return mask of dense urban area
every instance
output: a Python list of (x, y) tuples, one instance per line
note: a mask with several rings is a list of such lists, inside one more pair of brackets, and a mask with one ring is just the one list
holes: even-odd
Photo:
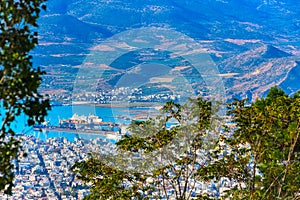
[[(90, 152), (95, 149), (95, 145), (98, 145), (100, 154), (113, 153), (115, 145), (107, 140), (98, 138), (99, 139), (84, 140), (86, 139), (75, 138), (74, 142), (69, 142), (66, 137), (54, 138), (50, 138), (46, 140), (42, 140), (35, 137), (23, 135), (19, 137), (22, 141), (24, 151), (28, 154), (27, 157), (22, 157), (18, 163), (15, 163), (16, 168), (13, 192), (11, 196), (0, 193), (0, 199), (16, 200), (23, 199), (33, 200), (37, 199), (46, 200), (73, 200), (82, 199), (85, 195), (89, 194), (89, 187), (76, 177), (70, 169), (77, 161), (81, 161), (87, 159)], [(226, 179), (222, 179), (218, 182), (196, 182), (193, 190), (192, 197), (195, 197), (200, 194), (206, 193), (217, 197), (223, 194), (230, 187), (237, 183), (230, 182)], [(168, 191), (168, 196), (174, 196), (175, 191), (170, 184)], [(160, 197), (164, 197), (162, 193)]]
[(128, 88), (123, 87), (108, 91), (93, 92), (77, 93), (69, 92), (59, 93), (55, 93), (49, 94), (49, 97), (52, 101), (52, 105), (59, 105), (82, 104), (105, 104), (117, 102), (127, 102), (131, 103), (138, 102), (160, 102), (177, 101), (182, 97), (178, 94), (162, 93), (155, 94), (151, 94), (143, 93), (143, 89), (133, 88)]
[(0, 199), (9, 199), (13, 200), (26, 199), (63, 200), (82, 199), (90, 190), (79, 180), (74, 176), (70, 169), (73, 164), (77, 161), (80, 161), (87, 158), (88, 154), (95, 145), (103, 146), (103, 150), (110, 149), (113, 144), (107, 141), (101, 139), (87, 140), (76, 138), (74, 142), (70, 142), (65, 138), (50, 138), (45, 141), (32, 136), (20, 136), (25, 153), (27, 153), (27, 157), (22, 157), (18, 163), (15, 163), (16, 169), (13, 192), (12, 196), (5, 195), (0, 193)]

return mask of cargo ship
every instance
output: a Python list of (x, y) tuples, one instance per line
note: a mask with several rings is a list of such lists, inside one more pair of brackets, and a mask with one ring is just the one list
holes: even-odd
[(60, 119), (58, 124), (57, 126), (53, 126), (48, 123), (50, 122), (34, 125), (34, 127), (33, 127), (35, 131), (47, 131), (68, 132), (72, 133), (89, 134), (113, 135), (121, 135), (121, 127), (117, 124), (113, 122), (103, 122), (102, 118), (99, 117), (93, 114), (89, 114), (88, 116), (74, 114), (71, 118), (67, 119)]

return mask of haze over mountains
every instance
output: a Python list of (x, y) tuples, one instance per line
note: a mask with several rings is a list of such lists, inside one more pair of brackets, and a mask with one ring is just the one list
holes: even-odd
[[(39, 21), (40, 45), (34, 50), (34, 64), (43, 66), (49, 72), (45, 79), (45, 88), (72, 90), (71, 84), (66, 87), (64, 83), (73, 83), (79, 67), (91, 53), (92, 49), (104, 40), (124, 31), (135, 28), (150, 27), (162, 27), (178, 31), (192, 38), (201, 44), (205, 52), (209, 53), (217, 66), (226, 88), (226, 97), (247, 97), (253, 99), (264, 95), (269, 88), (274, 85), (280, 85), (288, 94), (300, 89), (300, 68), (299, 63), (300, 45), (299, 41), (300, 31), (300, 2), (293, 0), (280, 1), (270, 0), (207, 0), (203, 1), (197, 0), (134, 0), (128, 1), (106, 0), (50, 0), (47, 4), (47, 10)], [(141, 63), (135, 60), (132, 65), (126, 66), (124, 70), (113, 75), (104, 80), (103, 85), (110, 85), (121, 73), (125, 73), (134, 68), (133, 64), (137, 65)]]

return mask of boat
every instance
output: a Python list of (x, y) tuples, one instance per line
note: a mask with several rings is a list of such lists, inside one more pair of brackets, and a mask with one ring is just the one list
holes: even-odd
[(46, 123), (34, 125), (34, 130), (39, 131), (45, 130), (50, 131), (66, 132), (77, 133), (95, 134), (108, 135), (106, 134), (121, 135), (121, 129), (119, 125), (113, 122), (103, 122), (102, 118), (99, 117), (93, 114), (89, 114), (88, 116), (74, 114), (71, 118), (67, 119), (60, 119), (58, 125), (56, 126), (52, 126), (48, 123)]

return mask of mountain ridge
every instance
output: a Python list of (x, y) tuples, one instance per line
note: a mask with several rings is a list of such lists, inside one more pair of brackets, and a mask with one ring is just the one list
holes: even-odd
[[(92, 48), (114, 35), (133, 28), (150, 27), (162, 27), (175, 30), (188, 36), (199, 42), (211, 57), (218, 67), (224, 81), (228, 97), (246, 97), (250, 95), (252, 99), (256, 96), (263, 96), (268, 87), (279, 84), (285, 90), (291, 93), (300, 88), (295, 80), (299, 79), (297, 58), (300, 54), (299, 38), (300, 34), (300, 4), (291, 0), (284, 1), (242, 0), (223, 1), (219, 0), (200, 1), (170, 0), (119, 1), (113, 0), (108, 1), (100, 0), (95, 1), (89, 0), (74, 0), (68, 1), (55, 0), (47, 2), (48, 10), (40, 20), (40, 43), (44, 45), (37, 48), (34, 52), (36, 64), (44, 63), (49, 69), (67, 65), (71, 68), (76, 68), (88, 58)], [(137, 64), (136, 59), (132, 58), (132, 62)], [(245, 92), (243, 86), (247, 86)], [(59, 81), (56, 77), (52, 79)]]

